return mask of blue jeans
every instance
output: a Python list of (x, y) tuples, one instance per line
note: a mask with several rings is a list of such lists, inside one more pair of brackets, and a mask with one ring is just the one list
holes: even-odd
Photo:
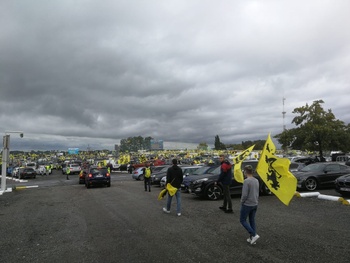
[[(174, 196), (176, 197), (177, 205), (177, 213), (181, 213), (181, 191), (182, 190), (178, 189)], [(169, 211), (170, 211), (171, 205), (172, 200), (173, 196), (170, 196), (169, 193), (168, 193), (166, 209)]]
[[(255, 216), (257, 211), (257, 206), (251, 206), (241, 205), (240, 216), (240, 222), (250, 235), (250, 237), (252, 237), (256, 235)], [(247, 219), (249, 215), (249, 224), (247, 223)]]

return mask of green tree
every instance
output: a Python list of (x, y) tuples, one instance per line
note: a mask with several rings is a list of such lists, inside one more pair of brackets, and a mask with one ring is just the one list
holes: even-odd
[(298, 115), (291, 121), (298, 127), (290, 129), (287, 129), (280, 134), (274, 136), (282, 146), (283, 149), (289, 147), (293, 149), (315, 151), (319, 152), (320, 157), (323, 157), (323, 152), (327, 150), (337, 150), (348, 151), (350, 145), (349, 140), (350, 132), (349, 134), (350, 126), (346, 126), (343, 121), (337, 120), (331, 110), (325, 111), (322, 107), (323, 100), (316, 100), (310, 107), (307, 103), (306, 106), (296, 108), (291, 112)]
[(223, 143), (222, 144), (218, 135), (216, 135), (215, 138), (214, 146), (215, 150), (226, 150), (226, 147)]
[(208, 147), (207, 143), (203, 142), (199, 143), (199, 145), (197, 147), (198, 150), (207, 150), (208, 148)]

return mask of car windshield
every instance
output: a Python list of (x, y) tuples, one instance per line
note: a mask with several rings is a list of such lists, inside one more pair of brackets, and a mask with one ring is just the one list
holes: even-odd
[(219, 174), (221, 171), (220, 172), (221, 166), (220, 166), (216, 167), (216, 168), (209, 171), (207, 171), (207, 173), (214, 174)]
[(183, 173), (186, 174), (192, 174), (197, 170), (198, 170), (199, 167), (193, 167), (189, 168), (183, 168)]
[(209, 169), (211, 169), (207, 166), (202, 166), (204, 167), (201, 167), (195, 171), (194, 170), (193, 175), (198, 175), (206, 173), (208, 170)]
[(166, 172), (167, 171), (169, 167), (166, 166), (164, 167), (160, 170), (157, 172)]
[(324, 169), (326, 165), (327, 164), (321, 163), (317, 163), (315, 164), (311, 164), (306, 166), (299, 171), (305, 172), (314, 171), (319, 171), (324, 170)]
[(107, 169), (105, 168), (94, 168), (90, 170), (90, 173), (95, 174), (105, 174), (107, 173)]

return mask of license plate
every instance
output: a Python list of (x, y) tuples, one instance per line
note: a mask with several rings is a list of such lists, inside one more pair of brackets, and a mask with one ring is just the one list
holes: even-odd
[(341, 191), (346, 191), (350, 192), (350, 188), (340, 188)]
[(99, 178), (103, 177), (103, 175), (97, 175), (94, 177)]

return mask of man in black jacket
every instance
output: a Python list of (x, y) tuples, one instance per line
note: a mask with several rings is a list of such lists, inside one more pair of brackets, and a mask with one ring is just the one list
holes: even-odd
[[(177, 216), (181, 216), (181, 194), (180, 196), (181, 190), (181, 184), (183, 180), (183, 174), (182, 170), (177, 164), (177, 159), (173, 159), (172, 162), (172, 167), (168, 168), (167, 173), (167, 184), (169, 183), (172, 187), (177, 188), (177, 190), (175, 194), (177, 202)], [(171, 204), (173, 195), (172, 196), (168, 190), (167, 206), (162, 209), (166, 213), (170, 213)]]

